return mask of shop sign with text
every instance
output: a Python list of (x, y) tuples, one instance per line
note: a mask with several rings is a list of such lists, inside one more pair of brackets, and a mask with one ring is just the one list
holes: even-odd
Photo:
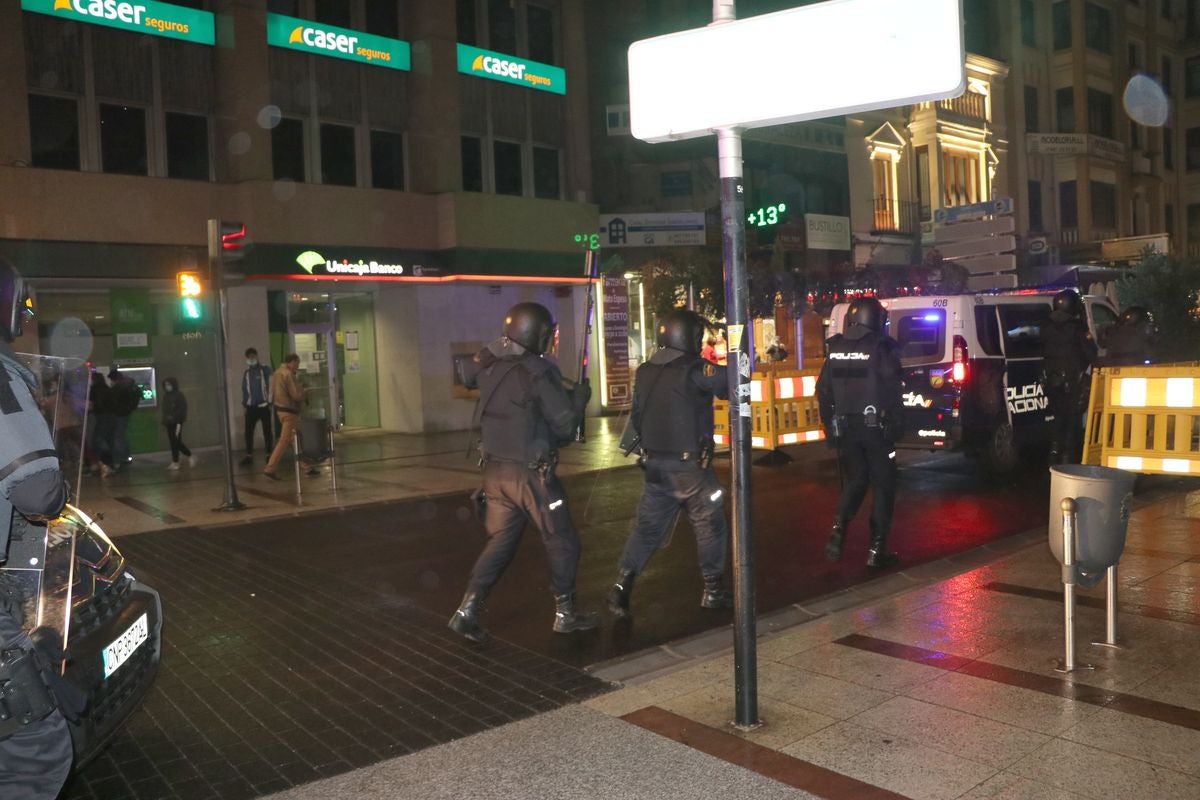
[(411, 52), (409, 43), (404, 41), (272, 13), (267, 13), (267, 39), (269, 45), (366, 64), (400, 70), (409, 70), (411, 66)]
[(558, 94), (566, 94), (566, 73), (562, 68), (462, 44), (457, 44), (458, 72)]
[(630, 408), (632, 401), (632, 375), (629, 362), (629, 307), (628, 282), (619, 274), (604, 274), (602, 282), (602, 293), (601, 310), (602, 315), (604, 380), (602, 402), (607, 409)]
[(22, 10), (58, 17), (62, 19), (111, 27), (128, 31), (172, 38), (199, 44), (210, 45), (215, 44), (215, 26), (213, 13), (150, 0), (21, 0)]
[(315, 250), (308, 250), (299, 254), (295, 260), (302, 270), (310, 275), (318, 276), (322, 275), (337, 276), (350, 275), (357, 276), (388, 277), (422, 274), (423, 270), (420, 265), (405, 265), (394, 263), (386, 263), (371, 259), (328, 258)]

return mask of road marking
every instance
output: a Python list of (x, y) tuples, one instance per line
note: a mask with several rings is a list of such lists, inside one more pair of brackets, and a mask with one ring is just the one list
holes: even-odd
[[(1122, 602), (1118, 600), (1118, 612), (1150, 618), (1167, 620), (1200, 626), (1200, 613), (1138, 603)], [(1000, 582), (989, 582), (982, 587), (991, 591), (1062, 603), (1062, 591), (1042, 589)], [(1076, 594), (1076, 603), (1090, 608), (1105, 609), (1107, 605), (1103, 597), (1083, 596)]]
[(114, 497), (114, 499), (164, 524), (175, 524), (186, 523), (185, 519), (176, 516), (164, 510), (133, 497), (127, 496)]

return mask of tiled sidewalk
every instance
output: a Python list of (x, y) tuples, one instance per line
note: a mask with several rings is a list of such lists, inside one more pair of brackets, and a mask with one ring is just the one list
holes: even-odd
[(1182, 494), (1135, 511), (1122, 564), (1118, 651), (1089, 645), (1104, 632), (1103, 588), (1083, 591), (1076, 615), (1078, 662), (1092, 662), (1097, 670), (1061, 675), (1052, 668), (1064, 649), (1059, 571), (1043, 539), (991, 564), (942, 582), (822, 616), (759, 641), (760, 729), (743, 734), (733, 728), (732, 655), (628, 681), (624, 689), (587, 701), (588, 706), (801, 789), (829, 798), (904, 797), (917, 799), (988, 798), (1047, 800), (1062, 798), (1200, 798), (1200, 591), (1200, 519), (1185, 516), (1186, 497)]

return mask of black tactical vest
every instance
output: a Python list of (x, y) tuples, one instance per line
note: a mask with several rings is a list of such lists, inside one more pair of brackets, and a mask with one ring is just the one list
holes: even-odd
[(880, 412), (884, 411), (878, 377), (880, 366), (877, 354), (880, 344), (879, 334), (870, 333), (855, 341), (839, 334), (828, 340), (829, 351), (828, 357), (834, 397), (834, 413), (839, 416), (860, 416), (870, 405)]
[(648, 452), (670, 454), (694, 453), (712, 441), (713, 427), (712, 397), (702, 392), (690, 379), (691, 371), (704, 363), (698, 355), (684, 355), (667, 363), (659, 364), (647, 361), (637, 369), (637, 387), (646, 393), (643, 401), (639, 423), (639, 432), (642, 436), (641, 447)]
[(484, 405), (481, 412), (481, 434), (484, 454), (497, 459), (532, 464), (545, 459), (554, 451), (552, 434), (537, 402), (534, 383), (549, 366), (543, 359), (529, 355), (515, 358), (506, 357), (496, 361), (480, 373), (477, 382)]

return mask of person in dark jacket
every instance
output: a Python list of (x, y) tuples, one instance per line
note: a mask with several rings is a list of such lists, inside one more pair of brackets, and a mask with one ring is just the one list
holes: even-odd
[(636, 519), (619, 561), (617, 578), (608, 595), (609, 610), (620, 619), (630, 617), (630, 599), (634, 581), (673, 528), (680, 512), (685, 510), (696, 537), (699, 564), (704, 587), (699, 605), (708, 609), (730, 608), (733, 599), (723, 584), (729, 537), (724, 508), (724, 490), (711, 466), (713, 442), (713, 397), (728, 397), (727, 367), (712, 364), (700, 355), (707, 321), (693, 310), (675, 309), (664, 315), (658, 327), (657, 352), (637, 369), (630, 425), (622, 441), (623, 452), (639, 451), (645, 472), (644, 490), (637, 509)]
[(93, 421), (90, 439), (90, 447), (95, 456), (95, 460), (102, 478), (112, 474), (114, 465), (112, 456), (115, 425), (115, 416), (112, 411), (111, 392), (103, 374), (94, 370), (91, 374), (91, 386), (89, 392), (90, 415)]
[(180, 469), (179, 458), (181, 454), (187, 457), (189, 466), (195, 467), (197, 459), (182, 440), (182, 427), (187, 418), (187, 402), (175, 378), (167, 378), (163, 383), (164, 394), (162, 400), (162, 423), (166, 431), (173, 461), (166, 468), (173, 471)]
[(847, 311), (844, 332), (827, 339), (828, 354), (816, 384), (820, 415), (828, 440), (837, 448), (839, 465), (844, 475), (844, 484), (824, 556), (833, 563), (841, 559), (846, 528), (863, 501), (869, 486), (874, 488), (867, 567), (889, 567), (899, 559), (887, 550), (896, 492), (895, 443), (903, 431), (903, 376), (898, 343), (884, 333), (885, 311), (877, 299), (863, 298), (853, 301)]
[(504, 336), (481, 350), (459, 376), (466, 387), (480, 389), (478, 412), (481, 422), (484, 518), (488, 541), (473, 568), (463, 600), (448, 624), (451, 629), (478, 644), (490, 638), (480, 621), (480, 611), (485, 597), (513, 558), (527, 523), (532, 520), (540, 531), (548, 559), (556, 608), (553, 631), (559, 633), (589, 630), (600, 624), (597, 614), (580, 611), (575, 604), (575, 582), (582, 547), (568, 510), (566, 493), (555, 473), (558, 449), (572, 441), (584, 414), (591, 390), (586, 380), (567, 390), (557, 365), (543, 356), (550, 350), (558, 328), (549, 310), (540, 304), (527, 302), (514, 305), (506, 315)]
[(1106, 354), (1102, 362), (1104, 366), (1130, 366), (1151, 363), (1154, 359), (1154, 347), (1155, 331), (1151, 315), (1145, 307), (1131, 306), (1122, 312), (1116, 324), (1109, 328), (1103, 338)]
[(107, 395), (109, 410), (113, 417), (110, 449), (111, 459), (111, 473), (123, 469), (130, 460), (130, 450), (127, 431), (129, 418), (138, 407), (141, 400), (141, 389), (129, 375), (121, 373), (117, 366), (112, 366), (108, 374), (109, 382), (109, 391)]
[(1051, 463), (1079, 463), (1082, 456), (1083, 427), (1090, 384), (1089, 372), (1097, 360), (1097, 349), (1088, 331), (1083, 301), (1075, 290), (1066, 289), (1055, 295), (1049, 321), (1042, 329), (1044, 384), (1052, 425)]
[(253, 464), (253, 448), (255, 427), (261, 424), (264, 444), (264, 452), (269, 459), (274, 447), (272, 412), (272, 370), (270, 366), (259, 362), (257, 349), (250, 347), (245, 352), (246, 369), (242, 381), (242, 403), (245, 413), (244, 431), (245, 453), (240, 463), (244, 466)]

